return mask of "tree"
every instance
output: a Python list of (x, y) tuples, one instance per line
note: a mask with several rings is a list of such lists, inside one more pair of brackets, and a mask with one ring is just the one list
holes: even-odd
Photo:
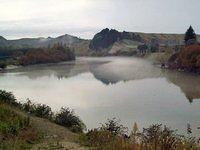
[(187, 31), (186, 30), (184, 41), (185, 39), (185, 44), (187, 44), (187, 45), (192, 42), (192, 43), (196, 42), (196, 35), (194, 29), (193, 30), (192, 26), (190, 26)]
[(121, 121), (115, 118), (111, 118), (113, 119), (108, 119), (106, 123), (104, 125), (103, 123), (101, 129), (107, 131), (109, 131), (112, 135), (116, 136), (117, 135), (126, 135), (127, 131), (127, 128), (123, 126), (120, 122)]

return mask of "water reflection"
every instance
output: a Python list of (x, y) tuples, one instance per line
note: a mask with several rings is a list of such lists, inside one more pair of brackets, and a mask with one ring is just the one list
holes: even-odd
[[(0, 89), (4, 89), (8, 91), (12, 91), (17, 97), (22, 100), (28, 98), (37, 102), (47, 104), (56, 110), (63, 106), (73, 108), (84, 121), (89, 129), (97, 126), (108, 118), (116, 117), (121, 119), (125, 126), (132, 127), (133, 122), (136, 122), (144, 127), (154, 123), (161, 123), (166, 124), (176, 129), (181, 129), (185, 130), (188, 122), (192, 123), (195, 128), (199, 123), (199, 118), (200, 114), (199, 110), (200, 104), (198, 101), (193, 101), (200, 98), (200, 78), (197, 76), (167, 70), (163, 70), (158, 67), (153, 66), (150, 62), (142, 59), (130, 57), (107, 57), (105, 58), (78, 58), (75, 62), (71, 62), (48, 65), (43, 65), (20, 68), (13, 70), (11, 70), (7, 73), (0, 74)], [(193, 103), (188, 105), (187, 97)]]
[(197, 75), (191, 75), (186, 73), (167, 71), (169, 72), (165, 73), (165, 77), (169, 80), (168, 81), (174, 84), (179, 87), (191, 104), (194, 100), (196, 100), (200, 99), (200, 77)]
[(167, 70), (163, 70), (159, 68), (154, 66), (149, 62), (145, 60), (137, 58), (128, 57), (107, 57), (103, 58), (78, 58), (77, 61), (72, 62), (68, 62), (57, 64), (44, 65), (40, 65), (28, 67), (24, 67), (16, 69), (11, 70), (8, 72), (17, 72), (19, 76), (26, 76), (30, 79), (34, 80), (38, 78), (45, 77), (49, 77), (53, 76), (61, 80), (64, 78), (69, 78), (80, 74), (89, 72), (92, 73), (95, 78), (101, 82), (106, 85), (115, 84), (121, 81), (127, 82), (126, 81), (146, 79), (151, 78), (166, 78), (168, 82), (173, 84), (179, 87), (191, 104), (195, 99), (200, 99), (200, 78), (199, 76)]

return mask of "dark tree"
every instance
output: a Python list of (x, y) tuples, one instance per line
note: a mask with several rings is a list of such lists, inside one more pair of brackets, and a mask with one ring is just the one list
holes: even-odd
[(196, 42), (196, 35), (194, 29), (193, 30), (192, 26), (190, 26), (187, 31), (186, 30), (184, 41), (185, 39), (185, 44), (191, 43), (189, 42), (191, 41)]

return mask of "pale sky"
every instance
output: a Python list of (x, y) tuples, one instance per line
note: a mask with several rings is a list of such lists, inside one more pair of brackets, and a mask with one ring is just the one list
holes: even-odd
[(0, 0), (0, 35), (10, 39), (25, 37), (46, 37), (51, 36), (53, 37), (65, 34), (71, 34), (83, 38), (91, 38), (102, 29), (107, 27), (110, 28), (114, 28), (121, 31), (145, 32), (152, 33), (184, 33), (190, 24), (192, 25), (197, 33), (200, 33), (200, 0)]

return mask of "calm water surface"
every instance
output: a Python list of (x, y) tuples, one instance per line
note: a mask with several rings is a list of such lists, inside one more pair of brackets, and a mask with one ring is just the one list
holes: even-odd
[(120, 118), (123, 124), (131, 129), (135, 121), (142, 128), (154, 123), (162, 123), (177, 129), (183, 133), (186, 131), (187, 123), (190, 123), (195, 133), (199, 133), (196, 129), (200, 123), (200, 77), (198, 76), (161, 69), (152, 65), (150, 62), (142, 59), (131, 57), (114, 57), (98, 58), (80, 57), (74, 62), (69, 62), (57, 64), (35, 66), (20, 68), (3, 73), (0, 74), (0, 89), (11, 91), (22, 101), (24, 101), (29, 98), (36, 102), (48, 104), (50, 106), (56, 111), (63, 106), (73, 108), (75, 111), (85, 123), (89, 129), (99, 126), (100, 123), (105, 122), (107, 118), (111, 118), (115, 117)]

